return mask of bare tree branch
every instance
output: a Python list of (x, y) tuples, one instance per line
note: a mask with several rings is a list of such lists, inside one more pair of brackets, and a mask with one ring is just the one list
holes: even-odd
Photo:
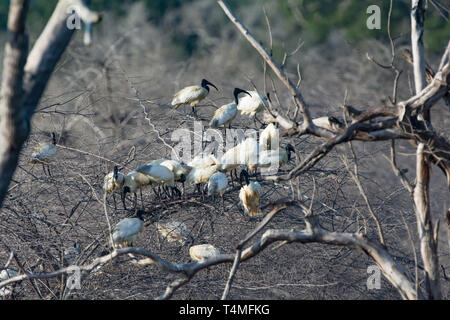
[(437, 230), (434, 231), (431, 217), (429, 199), (429, 190), (430, 164), (424, 151), (425, 145), (421, 142), (417, 148), (417, 152), (416, 185), (414, 189), (414, 200), (417, 222), (418, 233), (420, 241), (420, 246), (422, 259), (424, 266), (426, 288), (429, 295), (430, 299), (442, 299), (439, 275), (439, 264), (437, 252)]

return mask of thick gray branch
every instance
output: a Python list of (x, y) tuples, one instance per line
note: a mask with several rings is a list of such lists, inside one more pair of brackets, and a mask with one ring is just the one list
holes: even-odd
[(424, 266), (426, 288), (429, 295), (430, 299), (442, 299), (439, 272), (439, 264), (437, 252), (437, 230), (434, 230), (430, 211), (429, 189), (430, 169), (430, 164), (424, 151), (425, 145), (420, 142), (417, 148), (416, 171), (416, 185), (414, 189), (414, 200), (416, 215), (421, 254)]
[(17, 165), (20, 151), (30, 132), (30, 121), (56, 65), (67, 46), (74, 31), (68, 28), (66, 22), (69, 12), (69, 7), (76, 6), (79, 10), (81, 17), (85, 17), (88, 21), (93, 22), (99, 21), (100, 15), (90, 12), (86, 5), (87, 1), (77, 0), (60, 0), (45, 28), (37, 40), (28, 56), (28, 39), (25, 33), (25, 20), (28, 4), (27, 0), (12, 0), (8, 17), (8, 39), (5, 49), (2, 86), (1, 90), (3, 98), (0, 103), (0, 207), (1, 207), (11, 179)]

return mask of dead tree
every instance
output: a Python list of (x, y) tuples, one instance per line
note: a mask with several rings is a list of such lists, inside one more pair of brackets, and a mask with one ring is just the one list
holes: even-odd
[[(397, 102), (395, 87), (400, 74), (393, 64), (395, 51), (391, 40), (393, 54), (390, 66), (396, 73), (392, 102), (394, 106), (383, 106), (364, 111), (344, 103), (342, 119), (325, 115), (317, 119), (312, 118), (309, 106), (298, 87), (289, 78), (275, 60), (233, 13), (224, 1), (219, 0), (218, 3), (230, 19), (264, 59), (288, 90), (297, 114), (302, 115), (303, 121), (288, 116), (288, 112), (280, 105), (277, 109), (271, 102), (266, 118), (281, 125), (283, 137), (298, 137), (307, 135), (324, 140), (308, 154), (291, 170), (283, 175), (265, 177), (271, 181), (292, 181), (320, 163), (337, 146), (347, 143), (351, 146), (352, 141), (370, 142), (377, 141), (392, 141), (391, 162), (394, 173), (402, 179), (402, 183), (410, 194), (416, 216), (425, 281), (425, 293), (410, 278), (384, 239), (383, 226), (372, 209), (359, 179), (357, 166), (351, 175), (365, 201), (378, 228), (378, 240), (358, 231), (352, 232), (330, 230), (321, 225), (320, 216), (313, 211), (314, 194), (309, 209), (298, 201), (285, 201), (281, 199), (263, 221), (238, 243), (233, 254), (222, 254), (200, 262), (181, 263), (169, 262), (151, 250), (143, 248), (133, 248), (115, 249), (110, 253), (87, 262), (88, 258), (77, 263), (82, 276), (104, 267), (107, 263), (121, 256), (132, 254), (132, 263), (136, 266), (156, 265), (162, 271), (174, 274), (178, 277), (168, 284), (164, 293), (156, 299), (170, 299), (176, 290), (189, 282), (199, 271), (221, 264), (232, 264), (222, 297), (226, 299), (233, 286), (233, 279), (241, 262), (248, 261), (276, 242), (280, 242), (279, 246), (292, 243), (310, 244), (315, 243), (357, 250), (364, 253), (378, 265), (381, 271), (403, 299), (441, 299), (439, 264), (437, 252), (438, 234), (438, 224), (431, 219), (429, 197), (430, 164), (438, 166), (446, 176), (450, 188), (450, 143), (432, 128), (430, 110), (442, 98), (448, 95), (450, 79), (450, 42), (446, 49), (439, 67), (427, 85), (424, 79), (423, 34), (423, 1), (412, 1), (412, 38), (413, 46), (411, 60), (415, 66), (416, 94), (406, 100)], [(397, 165), (395, 157), (395, 140), (409, 140), (416, 149), (416, 184), (409, 183)], [(303, 229), (268, 229), (256, 238), (257, 233), (267, 226), (273, 216), (288, 206), (294, 207), (305, 224)], [(57, 278), (70, 273), (70, 268), (64, 267), (45, 273), (24, 272), (0, 283), (0, 288), (28, 279), (32, 284), (35, 279)], [(10, 49), (8, 66), (25, 66), (23, 74), (8, 73), (8, 83), (19, 83), (35, 79), (26, 75), (26, 55), (23, 51)], [(91, 189), (98, 203), (102, 202), (110, 236), (111, 230), (105, 199), (101, 200), (88, 180), (80, 174), (84, 181)], [(137, 89), (131, 86), (147, 119), (160, 139), (164, 142), (151, 121)], [(3, 91), (9, 102), (21, 105), (21, 95), (14, 91), (8, 95), (8, 91)], [(9, 16), (24, 19), (25, 6), (18, 6), (17, 12)], [(21, 28), (16, 28), (17, 40), (23, 28), (23, 20)], [(22, 3), (26, 5), (26, 1), (13, 1), (12, 10), (15, 5)], [(54, 68), (55, 60), (47, 63)], [(18, 40), (12, 44), (19, 47)], [(450, 220), (448, 210), (446, 222)], [(254, 243), (246, 246), (254, 238)], [(57, 29), (64, 33), (68, 30)], [(47, 72), (47, 81), (51, 72)], [(13, 52), (19, 53), (14, 58)], [(40, 92), (44, 91), (45, 83)], [(137, 260), (136, 256), (144, 257)]]
[(1, 89), (0, 116), (0, 208), (2, 204), (8, 189), (9, 184), (17, 165), (20, 151), (30, 132), (30, 121), (56, 65), (69, 43), (76, 29), (68, 27), (67, 20), (74, 10), (79, 18), (89, 25), (98, 22), (101, 17), (98, 13), (94, 13), (87, 8), (88, 0), (60, 0), (46, 26), (32, 48), (28, 53), (29, 40), (25, 28), (26, 16), (29, 4), (29, 0), (11, 0), (7, 26), (8, 30), (7, 42), (5, 48)]
[[(432, 299), (441, 299), (441, 293), (439, 275), (439, 262), (437, 253), (438, 233), (438, 223), (433, 221), (430, 214), (429, 189), (430, 163), (436, 164), (447, 178), (447, 188), (450, 189), (450, 142), (438, 133), (433, 130), (430, 113), (432, 107), (448, 94), (450, 86), (450, 41), (445, 50), (439, 67), (430, 83), (426, 85), (425, 61), (423, 44), (425, 11), (423, 0), (413, 0), (411, 10), (411, 40), (416, 94), (407, 100), (396, 103), (394, 108), (386, 106), (371, 110), (361, 111), (351, 106), (344, 106), (344, 111), (351, 121), (329, 118), (328, 125), (323, 125), (324, 121), (311, 118), (308, 105), (298, 88), (291, 81), (273, 58), (255, 38), (240, 20), (234, 15), (225, 1), (218, 0), (218, 3), (229, 18), (258, 52), (290, 92), (294, 103), (303, 117), (302, 123), (291, 120), (279, 110), (270, 109), (271, 119), (284, 128), (284, 136), (311, 135), (327, 139), (286, 175), (269, 177), (272, 181), (291, 180), (313, 167), (337, 145), (354, 140), (363, 141), (373, 141), (407, 139), (417, 146), (417, 176), (413, 194), (413, 199), (420, 240), (421, 255), (425, 271), (426, 297)], [(387, 278), (401, 293), (412, 287), (409, 282), (395, 283), (391, 277), (392, 273), (383, 268), (383, 263), (375, 259)], [(415, 294), (409, 295), (402, 293), (403, 298), (415, 299), (420, 297)]]

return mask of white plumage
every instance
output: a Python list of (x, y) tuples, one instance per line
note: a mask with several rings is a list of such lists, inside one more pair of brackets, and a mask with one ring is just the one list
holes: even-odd
[(140, 210), (138, 212), (136, 218), (126, 218), (121, 220), (114, 228), (112, 236), (114, 247), (118, 248), (119, 247), (132, 245), (136, 240), (139, 233), (143, 230), (144, 226), (144, 222), (142, 219)]
[(209, 85), (210, 85), (217, 89), (213, 84), (205, 79), (202, 79), (201, 86), (195, 85), (186, 87), (176, 93), (173, 98), (170, 104), (176, 108), (183, 104), (189, 104), (192, 108), (193, 112), (195, 106), (209, 94)]
[(151, 185), (161, 185), (165, 186), (174, 187), (175, 186), (174, 179), (174, 175), (170, 169), (165, 166), (161, 165), (153, 165), (150, 164), (139, 167), (135, 171), (139, 173), (145, 175), (149, 178)]
[(291, 157), (291, 151), (294, 151), (294, 149), (289, 143), (284, 150), (267, 150), (261, 151), (259, 155), (258, 166), (261, 167), (266, 168), (272, 166), (270, 165), (275, 165), (283, 166), (288, 163)]
[(245, 210), (245, 212), (251, 216), (257, 216), (260, 212), (260, 206), (261, 188), (260, 184), (256, 181), (249, 181), (248, 174), (244, 169), (241, 173), (241, 182), (243, 176), (245, 179), (245, 185), (242, 186), (240, 190), (239, 196), (241, 203)]
[(204, 88), (200, 86), (188, 86), (175, 94), (171, 103), (176, 108), (183, 104), (188, 104), (192, 106), (193, 107), (206, 97), (208, 95), (209, 91)]
[(258, 112), (263, 111), (265, 107), (268, 107), (268, 103), (266, 98), (261, 94), (260, 94), (256, 91), (251, 91), (249, 92), (250, 96), (245, 96), (240, 99), (238, 105), (237, 104), (237, 109), (241, 111), (241, 114), (247, 114), (254, 117)]
[(217, 159), (216, 158), (213, 154), (204, 152), (197, 155), (187, 164), (191, 169), (195, 167), (212, 165), (216, 163)]
[(214, 247), (213, 245), (209, 244), (200, 244), (202, 245), (197, 245), (190, 247), (189, 252), (191, 258), (195, 261), (201, 261), (221, 254), (220, 250)]
[(312, 120), (313, 124), (319, 127), (321, 127), (331, 131), (336, 131), (344, 125), (339, 121), (339, 120), (334, 117), (333, 117), (323, 116), (325, 117), (321, 117), (313, 119)]
[[(10, 269), (5, 269), (7, 270), (2, 270), (0, 273), (0, 282), (7, 280), (14, 277), (18, 275), (18, 273), (16, 270)], [(12, 292), (12, 286), (8, 285), (1, 288), (0, 289), (0, 296), (6, 296), (11, 294)]]
[(213, 128), (217, 128), (222, 125), (225, 126), (231, 126), (231, 124), (232, 120), (236, 117), (237, 113), (237, 106), (235, 102), (233, 102), (222, 106), (218, 109), (216, 110), (212, 119), (210, 122), (210, 126)]
[(240, 102), (238, 97), (239, 93), (245, 93), (249, 94), (248, 92), (239, 88), (235, 88), (233, 92), (234, 98), (235, 96), (235, 101), (231, 103), (222, 106), (216, 110), (213, 117), (210, 122), (210, 126), (213, 128), (216, 128), (222, 125), (226, 126), (228, 125), (231, 129), (231, 123), (237, 114), (237, 104)]
[(118, 171), (118, 167), (116, 166), (115, 166), (113, 171), (107, 174), (104, 178), (104, 182), (103, 189), (110, 192), (115, 190), (119, 190), (123, 187), (125, 175), (122, 173)]
[[(136, 207), (137, 201), (137, 196), (136, 191), (144, 187), (149, 185), (151, 181), (150, 176), (136, 171), (136, 169), (124, 176), (124, 180), (122, 196), (122, 200), (124, 209), (126, 209), (125, 198), (126, 200), (126, 194), (130, 192), (135, 194), (135, 200), (134, 207)], [(141, 194), (141, 202), (143, 207), (142, 192)]]
[(175, 181), (179, 181), (182, 177), (184, 174), (185, 178), (189, 172), (191, 168), (183, 163), (176, 160), (168, 159), (162, 158), (164, 159), (161, 159), (155, 160), (150, 163), (150, 165), (159, 165), (163, 166), (167, 168), (173, 173)]
[(136, 193), (137, 190), (150, 184), (150, 178), (147, 174), (140, 173), (135, 170), (128, 173), (128, 174), (124, 176), (124, 182), (123, 189), (126, 190), (125, 193), (129, 192)]
[(279, 135), (278, 130), (273, 123), (271, 123), (261, 132), (259, 141), (260, 149), (261, 150), (272, 150), (276, 148), (279, 143)]
[(209, 155), (202, 158), (196, 158), (189, 164), (193, 165), (193, 166), (186, 179), (186, 180), (189, 185), (194, 184), (198, 184), (203, 182), (207, 182), (212, 175), (217, 171), (219, 167), (219, 163), (217, 159), (214, 155)]
[(35, 148), (35, 152), (32, 155), (32, 160), (31, 158), (30, 163), (31, 165), (40, 163), (40, 164), (44, 163), (48, 163), (51, 159), (56, 153), (56, 145), (51, 143), (41, 143)]
[(256, 139), (249, 137), (241, 143), (230, 149), (220, 158), (220, 171), (228, 172), (235, 169), (240, 165), (247, 165), (251, 170), (255, 169), (258, 162), (258, 154), (259, 148)]
[[(32, 166), (33, 166), (37, 164), (42, 164), (44, 169), (44, 166), (48, 164), (55, 155), (56, 153), (56, 141), (55, 134), (53, 131), (52, 135), (52, 139), (50, 143), (39, 143), (36, 147), (35, 145), (34, 151), (31, 156), (31, 159), (28, 164)], [(50, 176), (51, 174), (49, 168), (48, 169)], [(44, 172), (45, 174), (45, 168), (44, 170), (43, 168)]]
[[(220, 163), (220, 171), (227, 172), (233, 170), (238, 167), (241, 163), (242, 162), (241, 157), (241, 153), (240, 144), (239, 144), (234, 147), (226, 151), (222, 156), (219, 161)], [(246, 156), (242, 155), (242, 159)]]
[(227, 176), (223, 173), (219, 172), (215, 172), (209, 179), (208, 184), (208, 195), (210, 196), (217, 193), (222, 197), (228, 185), (228, 180)]
[(265, 150), (260, 153), (258, 166), (264, 168), (269, 167), (272, 165), (276, 165), (283, 166), (286, 162), (287, 164), (288, 158), (287, 154), (285, 151), (275, 150)]
[(259, 146), (257, 140), (254, 138), (248, 137), (242, 144), (241, 149), (243, 150), (244, 160), (244, 164), (251, 170), (252, 170), (256, 169), (258, 162)]

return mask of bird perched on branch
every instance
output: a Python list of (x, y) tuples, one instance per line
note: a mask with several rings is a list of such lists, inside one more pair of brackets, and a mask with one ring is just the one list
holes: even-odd
[(50, 166), (49, 168), (49, 163), (56, 153), (56, 139), (55, 134), (56, 133), (52, 132), (52, 139), (50, 143), (41, 143), (36, 146), (34, 151), (32, 154), (30, 162), (29, 160), (29, 165), (33, 166), (37, 164), (42, 164), (43, 168), (44, 174), (47, 174), (45, 170), (45, 166), (47, 166), (48, 173), (51, 177)]
[(195, 106), (208, 95), (210, 90), (209, 86), (213, 87), (218, 91), (217, 87), (206, 79), (202, 79), (200, 87), (197, 85), (185, 87), (185, 88), (177, 92), (173, 97), (171, 104), (173, 106), (177, 109), (180, 105), (185, 104), (189, 104), (192, 108), (192, 113), (196, 114), (195, 113)]
[(133, 246), (133, 244), (136, 240), (139, 233), (143, 231), (144, 225), (144, 221), (142, 217), (143, 210), (137, 210), (135, 218), (127, 218), (123, 219), (114, 227), (112, 235), (113, 244), (115, 248), (125, 247), (129, 246)]
[(245, 93), (251, 95), (246, 91), (239, 88), (235, 88), (233, 92), (234, 98), (235, 98), (234, 102), (222, 106), (216, 110), (212, 119), (210, 122), (210, 126), (213, 128), (217, 128), (223, 124), (224, 127), (228, 125), (231, 130), (231, 123), (236, 116), (237, 112), (237, 106), (239, 102), (239, 98), (238, 97), (239, 93)]
[(200, 244), (202, 245), (197, 245), (190, 247), (189, 252), (191, 258), (195, 261), (202, 261), (207, 259), (221, 254), (220, 250), (214, 247), (213, 245), (209, 244)]
[(117, 209), (116, 201), (114, 191), (117, 190), (121, 190), (123, 186), (125, 179), (124, 180), (125, 175), (118, 171), (118, 166), (114, 166), (113, 172), (108, 173), (104, 178), (104, 183), (103, 188), (104, 190), (109, 192), (113, 192), (114, 207)]
[[(434, 71), (428, 63), (428, 62), (425, 61), (425, 71), (426, 79), (427, 83), (430, 83), (433, 79), (435, 75), (435, 73)], [(402, 53), (403, 58), (409, 63), (412, 65), (414, 64), (413, 58), (410, 50), (406, 48), (405, 48)]]
[(260, 94), (256, 91), (249, 91), (250, 96), (245, 96), (240, 99), (236, 109), (240, 110), (242, 115), (248, 114), (254, 121), (256, 127), (256, 114), (264, 110), (268, 105), (268, 101), (264, 95)]
[(285, 151), (281, 150), (263, 150), (259, 155), (258, 163), (258, 167), (266, 168), (271, 166), (272, 165), (276, 165), (283, 166), (289, 162), (291, 158), (291, 152), (295, 152), (295, 150), (291, 144), (287, 144), (285, 148)]
[(246, 213), (250, 215), (251, 217), (256, 216), (260, 213), (260, 204), (261, 188), (260, 184), (256, 181), (249, 181), (248, 174), (246, 170), (242, 170), (240, 176), (241, 184), (244, 177), (245, 181), (245, 185), (242, 186), (240, 190), (239, 197), (244, 208)]

